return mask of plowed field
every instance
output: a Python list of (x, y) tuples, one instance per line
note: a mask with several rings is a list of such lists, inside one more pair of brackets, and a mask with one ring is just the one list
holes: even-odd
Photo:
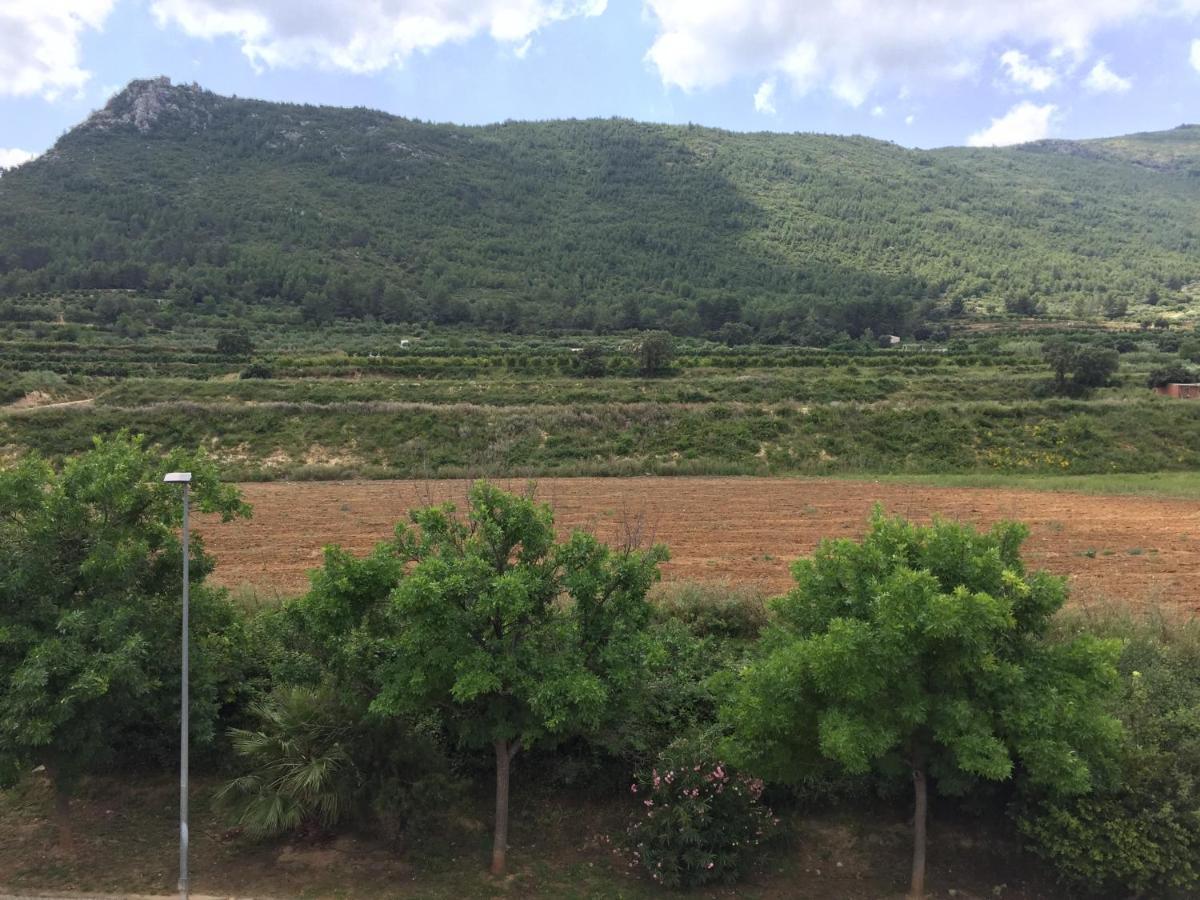
[[(626, 537), (668, 544), (672, 558), (664, 570), (668, 579), (741, 581), (779, 592), (789, 586), (788, 561), (811, 552), (821, 538), (861, 535), (873, 503), (880, 502), (888, 512), (924, 521), (936, 516), (985, 526), (999, 519), (1020, 519), (1032, 528), (1025, 552), (1032, 565), (1070, 576), (1074, 602), (1117, 600), (1136, 605), (1157, 604), (1200, 613), (1200, 504), (1190, 501), (1009, 490), (944, 488), (847, 481), (752, 478), (546, 478), (536, 483), (536, 496), (554, 507), (558, 526), (591, 528), (604, 540), (619, 541)], [(462, 507), (468, 485), (461, 481), (367, 481), (245, 484), (244, 494), (254, 507), (253, 519), (226, 525), (203, 519), (198, 527), (218, 561), (215, 581), (231, 587), (249, 586), (267, 595), (292, 595), (306, 589), (306, 571), (320, 564), (322, 546), (335, 543), (360, 553), (387, 536), (411, 507), (453, 499)], [(504, 486), (520, 490), (526, 483), (506, 480)]]

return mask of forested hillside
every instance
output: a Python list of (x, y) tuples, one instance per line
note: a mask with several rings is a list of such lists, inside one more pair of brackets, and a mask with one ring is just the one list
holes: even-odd
[(506, 123), (478, 128), (429, 124), (372, 111), (279, 104), (224, 97), (161, 80), (134, 82), (41, 158), (0, 177), (0, 316), (29, 319), (47, 293), (120, 287), (194, 311), (290, 310), (311, 321), (372, 316), (389, 321), (471, 324), (500, 330), (666, 328), (680, 334), (711, 335), (730, 322), (744, 322), (762, 340), (798, 340), (843, 330), (909, 333), (919, 323), (966, 308), (1120, 316), (1139, 304), (1176, 303), (1200, 276), (1200, 127), (1092, 142), (1049, 141), (1016, 148), (915, 151), (875, 140), (802, 134), (738, 134), (706, 128), (603, 120)]

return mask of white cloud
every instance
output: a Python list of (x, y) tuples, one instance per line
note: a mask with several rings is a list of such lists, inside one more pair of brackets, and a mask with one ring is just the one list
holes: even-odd
[(28, 151), (17, 148), (0, 148), (0, 170), (11, 168), (15, 167), (35, 158), (36, 154)]
[(1094, 93), (1125, 93), (1132, 87), (1131, 79), (1118, 75), (1110, 69), (1105, 60), (1100, 60), (1093, 67), (1083, 82), (1085, 88)]
[[(645, 0), (646, 9), (657, 26), (657, 35), (646, 56), (665, 85), (692, 91), (718, 86), (740, 77), (768, 78), (780, 75), (797, 94), (823, 88), (852, 105), (862, 104), (879, 87), (913, 89), (927, 82), (971, 77), (993, 53), (1020, 45), (1027, 53), (1034, 47), (1070, 64), (1086, 55), (1095, 35), (1152, 16), (1182, 16), (1200, 12), (1200, 0), (838, 0), (834, 2), (797, 2), (793, 0)], [(1028, 80), (1044, 85), (1049, 68), (1029, 65)]]
[(966, 143), (972, 147), (1005, 146), (1042, 139), (1048, 135), (1052, 117), (1058, 109), (1054, 104), (1048, 104), (1040, 106), (1028, 101), (1024, 101), (1014, 107), (1002, 117), (993, 118), (989, 127), (969, 136)]
[(885, 108), (881, 105), (877, 105), (872, 108), (871, 113), (872, 116), (877, 118), (885, 116)]
[(1058, 79), (1058, 73), (1052, 68), (1035, 64), (1031, 59), (1019, 50), (1011, 49), (1001, 55), (1000, 59), (1003, 66), (1007, 69), (1008, 77), (1016, 84), (1038, 92), (1044, 91), (1053, 85)]
[(115, 0), (39, 0), (32, 2), (17, 0), (1, 0), (0, 5), (0, 94), (21, 96), (40, 95), (52, 100), (66, 90), (80, 90), (91, 74), (81, 67), (80, 36), (86, 29), (101, 29)]
[(1190, 52), (1190, 62), (1194, 69), (1200, 72), (1200, 38), (1192, 41)]
[(766, 80), (760, 84), (754, 96), (754, 106), (756, 111), (764, 114), (773, 115), (777, 112), (774, 103), (774, 98), (776, 87), (776, 80), (772, 78)]
[(241, 50), (259, 68), (292, 67), (310, 64), (362, 73), (375, 72), (401, 63), (413, 53), (486, 34), (498, 42), (513, 45), (518, 58), (528, 51), (528, 40), (542, 27), (571, 17), (601, 15), (608, 0), (305, 0), (152, 0), (151, 9), (160, 27), (175, 25), (191, 36), (205, 38), (231, 36), (241, 42)]
[(906, 125), (910, 126), (914, 124), (916, 120), (916, 116), (911, 114), (906, 116), (904, 121)]

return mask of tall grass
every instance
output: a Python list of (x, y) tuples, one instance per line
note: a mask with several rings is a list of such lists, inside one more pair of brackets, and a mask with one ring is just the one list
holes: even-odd
[(677, 581), (658, 584), (650, 596), (658, 619), (674, 619), (681, 622), (697, 635), (750, 641), (758, 637), (769, 621), (769, 613), (765, 595), (761, 589), (754, 586), (729, 582), (708, 582)]

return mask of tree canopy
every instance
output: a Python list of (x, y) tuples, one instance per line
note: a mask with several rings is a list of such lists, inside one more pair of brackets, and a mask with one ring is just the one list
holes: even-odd
[[(735, 134), (717, 129), (608, 120), (521, 122), (475, 127), (425, 123), (367, 110), (277, 104), (218, 96), (191, 86), (136, 81), (42, 156), (0, 180), (0, 296), (109, 288), (167, 300), (182, 310), (226, 314), (242, 303), (269, 306), (320, 323), (346, 318), (473, 326), (498, 331), (666, 329), (677, 335), (716, 335), (729, 323), (745, 323), (760, 340), (805, 342), (828, 332), (909, 334), (933, 307), (975, 302), (1024, 314), (1045, 310), (1117, 313), (1152, 296), (1169, 302), (1200, 277), (1195, 255), (1200, 130), (1195, 127), (1120, 139), (1007, 148), (915, 151), (871, 139), (807, 134)], [(150, 96), (160, 113), (136, 128), (133, 111)]]
[[(197, 508), (229, 518), (249, 513), (234, 487), (220, 484), (211, 462), (179, 451), (163, 457), (149, 450), (142, 439), (123, 435), (95, 440), (92, 450), (66, 462), (59, 472), (32, 454), (0, 474), (0, 785), (9, 785), (34, 765), (44, 765), (64, 798), (79, 776), (111, 761), (119, 749), (146, 751), (144, 741), (161, 742), (178, 720), (181, 546), (176, 531), (182, 515), (178, 487), (160, 483), (164, 471), (190, 469)], [(238, 650), (237, 625), (220, 596), (202, 589), (213, 564), (197, 537), (192, 544), (194, 658), (191, 727), (199, 745), (212, 740), (217, 714), (241, 680), (241, 673), (225, 670)]]
[(295, 654), (284, 662), (296, 680), (327, 681), (359, 694), (375, 717), (409, 719), (435, 715), (462, 747), (492, 749), (496, 766), (496, 821), (492, 869), (502, 872), (506, 861), (509, 771), (519, 751), (602, 728), (637, 685), (648, 646), (644, 631), (651, 615), (646, 593), (657, 577), (666, 550), (612, 549), (589, 534), (577, 531), (558, 543), (550, 508), (482, 481), (472, 486), (463, 516), (451, 504), (413, 510), (411, 527), (399, 526), (396, 537), (362, 561), (335, 550), (327, 552), (325, 568), (314, 576), (313, 590), (288, 610)]
[(877, 512), (863, 541), (824, 541), (812, 559), (795, 563), (796, 588), (775, 603), (777, 623), (766, 633), (762, 656), (742, 671), (723, 715), (734, 733), (730, 749), (736, 760), (767, 777), (793, 782), (833, 766), (851, 773), (912, 774), (916, 807), (912, 892), (923, 893), (926, 779), (943, 793), (961, 794), (979, 780), (1002, 781), (1019, 776), (1066, 795), (1089, 791), (1095, 766), (1105, 766), (1115, 753), (1121, 727), (1105, 710), (1104, 699), (1115, 685), (1118, 644), (1083, 636), (1066, 644), (1043, 641), (1050, 618), (1065, 601), (1063, 581), (1040, 572), (1027, 576), (1018, 551), (1026, 532), (1017, 524), (999, 524), (986, 534), (945, 521), (924, 528)]

